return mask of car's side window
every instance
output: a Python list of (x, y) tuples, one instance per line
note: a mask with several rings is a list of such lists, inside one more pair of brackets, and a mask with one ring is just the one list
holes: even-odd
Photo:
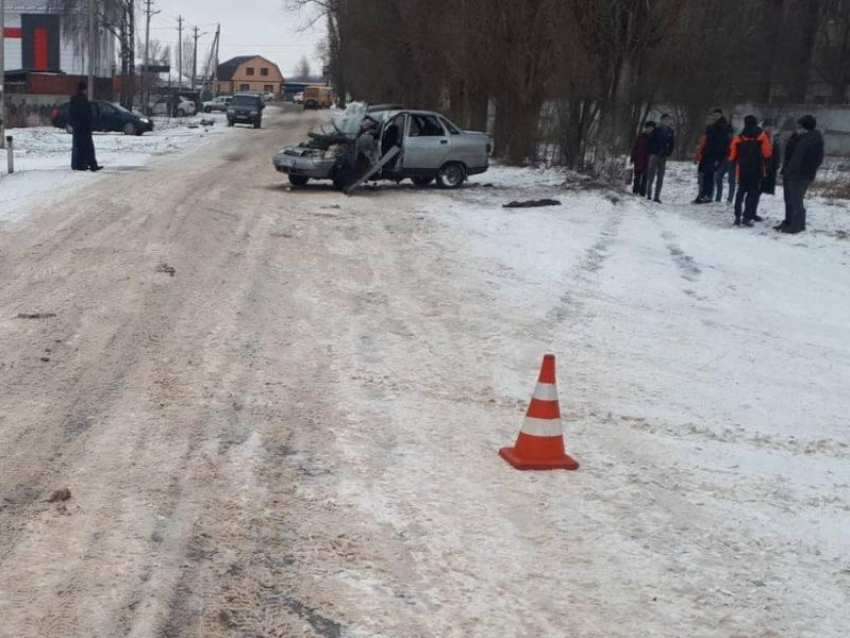
[(438, 120), (435, 116), (413, 115), (411, 120), (410, 133), (410, 137), (441, 137), (445, 135), (445, 132)]
[(461, 131), (454, 125), (451, 122), (444, 118), (440, 118), (440, 120), (448, 132), (452, 135), (460, 135)]
[(110, 116), (114, 114), (114, 110), (111, 106), (104, 104), (105, 105), (100, 105), (100, 114)]

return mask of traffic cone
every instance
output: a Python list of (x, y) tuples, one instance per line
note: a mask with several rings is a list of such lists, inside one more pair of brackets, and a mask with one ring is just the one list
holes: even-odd
[(538, 382), (533, 395), (522, 427), (514, 447), (500, 449), (499, 454), (517, 470), (540, 470), (559, 469), (574, 470), (579, 467), (579, 463), (565, 453), (562, 424), (561, 424), (555, 368), (555, 357), (552, 353), (544, 356)]

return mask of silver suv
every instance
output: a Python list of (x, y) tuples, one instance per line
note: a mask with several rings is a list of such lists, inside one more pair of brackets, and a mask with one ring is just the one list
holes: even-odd
[(375, 178), (397, 181), (408, 178), (421, 187), (435, 180), (442, 188), (456, 188), (462, 185), (468, 176), (488, 171), (492, 141), (490, 136), (484, 133), (463, 131), (444, 116), (436, 112), (416, 110), (400, 110), (393, 106), (390, 110), (375, 110), (362, 103), (354, 103), (334, 122), (334, 131), (310, 134), (311, 140), (296, 146), (284, 148), (274, 158), (275, 169), (289, 176), (289, 181), (295, 186), (305, 186), (310, 179), (331, 179), (338, 188), (344, 188), (350, 181), (351, 172), (363, 170), (363, 159), (357, 142), (363, 121), (367, 117), (378, 123), (378, 131), (375, 137), (379, 156), (383, 157), (395, 146), (402, 151), (384, 166)]

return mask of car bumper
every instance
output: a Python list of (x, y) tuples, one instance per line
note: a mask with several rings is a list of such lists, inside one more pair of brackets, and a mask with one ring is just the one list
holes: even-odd
[(227, 117), (230, 121), (238, 123), (252, 123), (259, 119), (261, 115), (257, 114), (251, 115), (252, 114), (245, 115), (228, 113)]
[(336, 160), (335, 158), (311, 158), (294, 156), (281, 153), (275, 156), (273, 163), (277, 171), (288, 175), (301, 176), (316, 179), (328, 179)]

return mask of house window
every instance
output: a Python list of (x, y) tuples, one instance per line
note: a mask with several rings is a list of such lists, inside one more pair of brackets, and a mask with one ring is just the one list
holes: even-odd
[(269, 69), (267, 68), (261, 68), (260, 71), (261, 76), (268, 76), (269, 74)]
[(274, 86), (272, 85), (265, 85), (264, 88), (264, 92), (269, 93), (274, 93)]
[(255, 69), (252, 67), (247, 67), (246, 70), (246, 74), (249, 76), (254, 76), (255, 72), (254, 74)]
[(248, 84), (240, 84), (240, 91), (249, 91), (250, 89), (250, 85)]

